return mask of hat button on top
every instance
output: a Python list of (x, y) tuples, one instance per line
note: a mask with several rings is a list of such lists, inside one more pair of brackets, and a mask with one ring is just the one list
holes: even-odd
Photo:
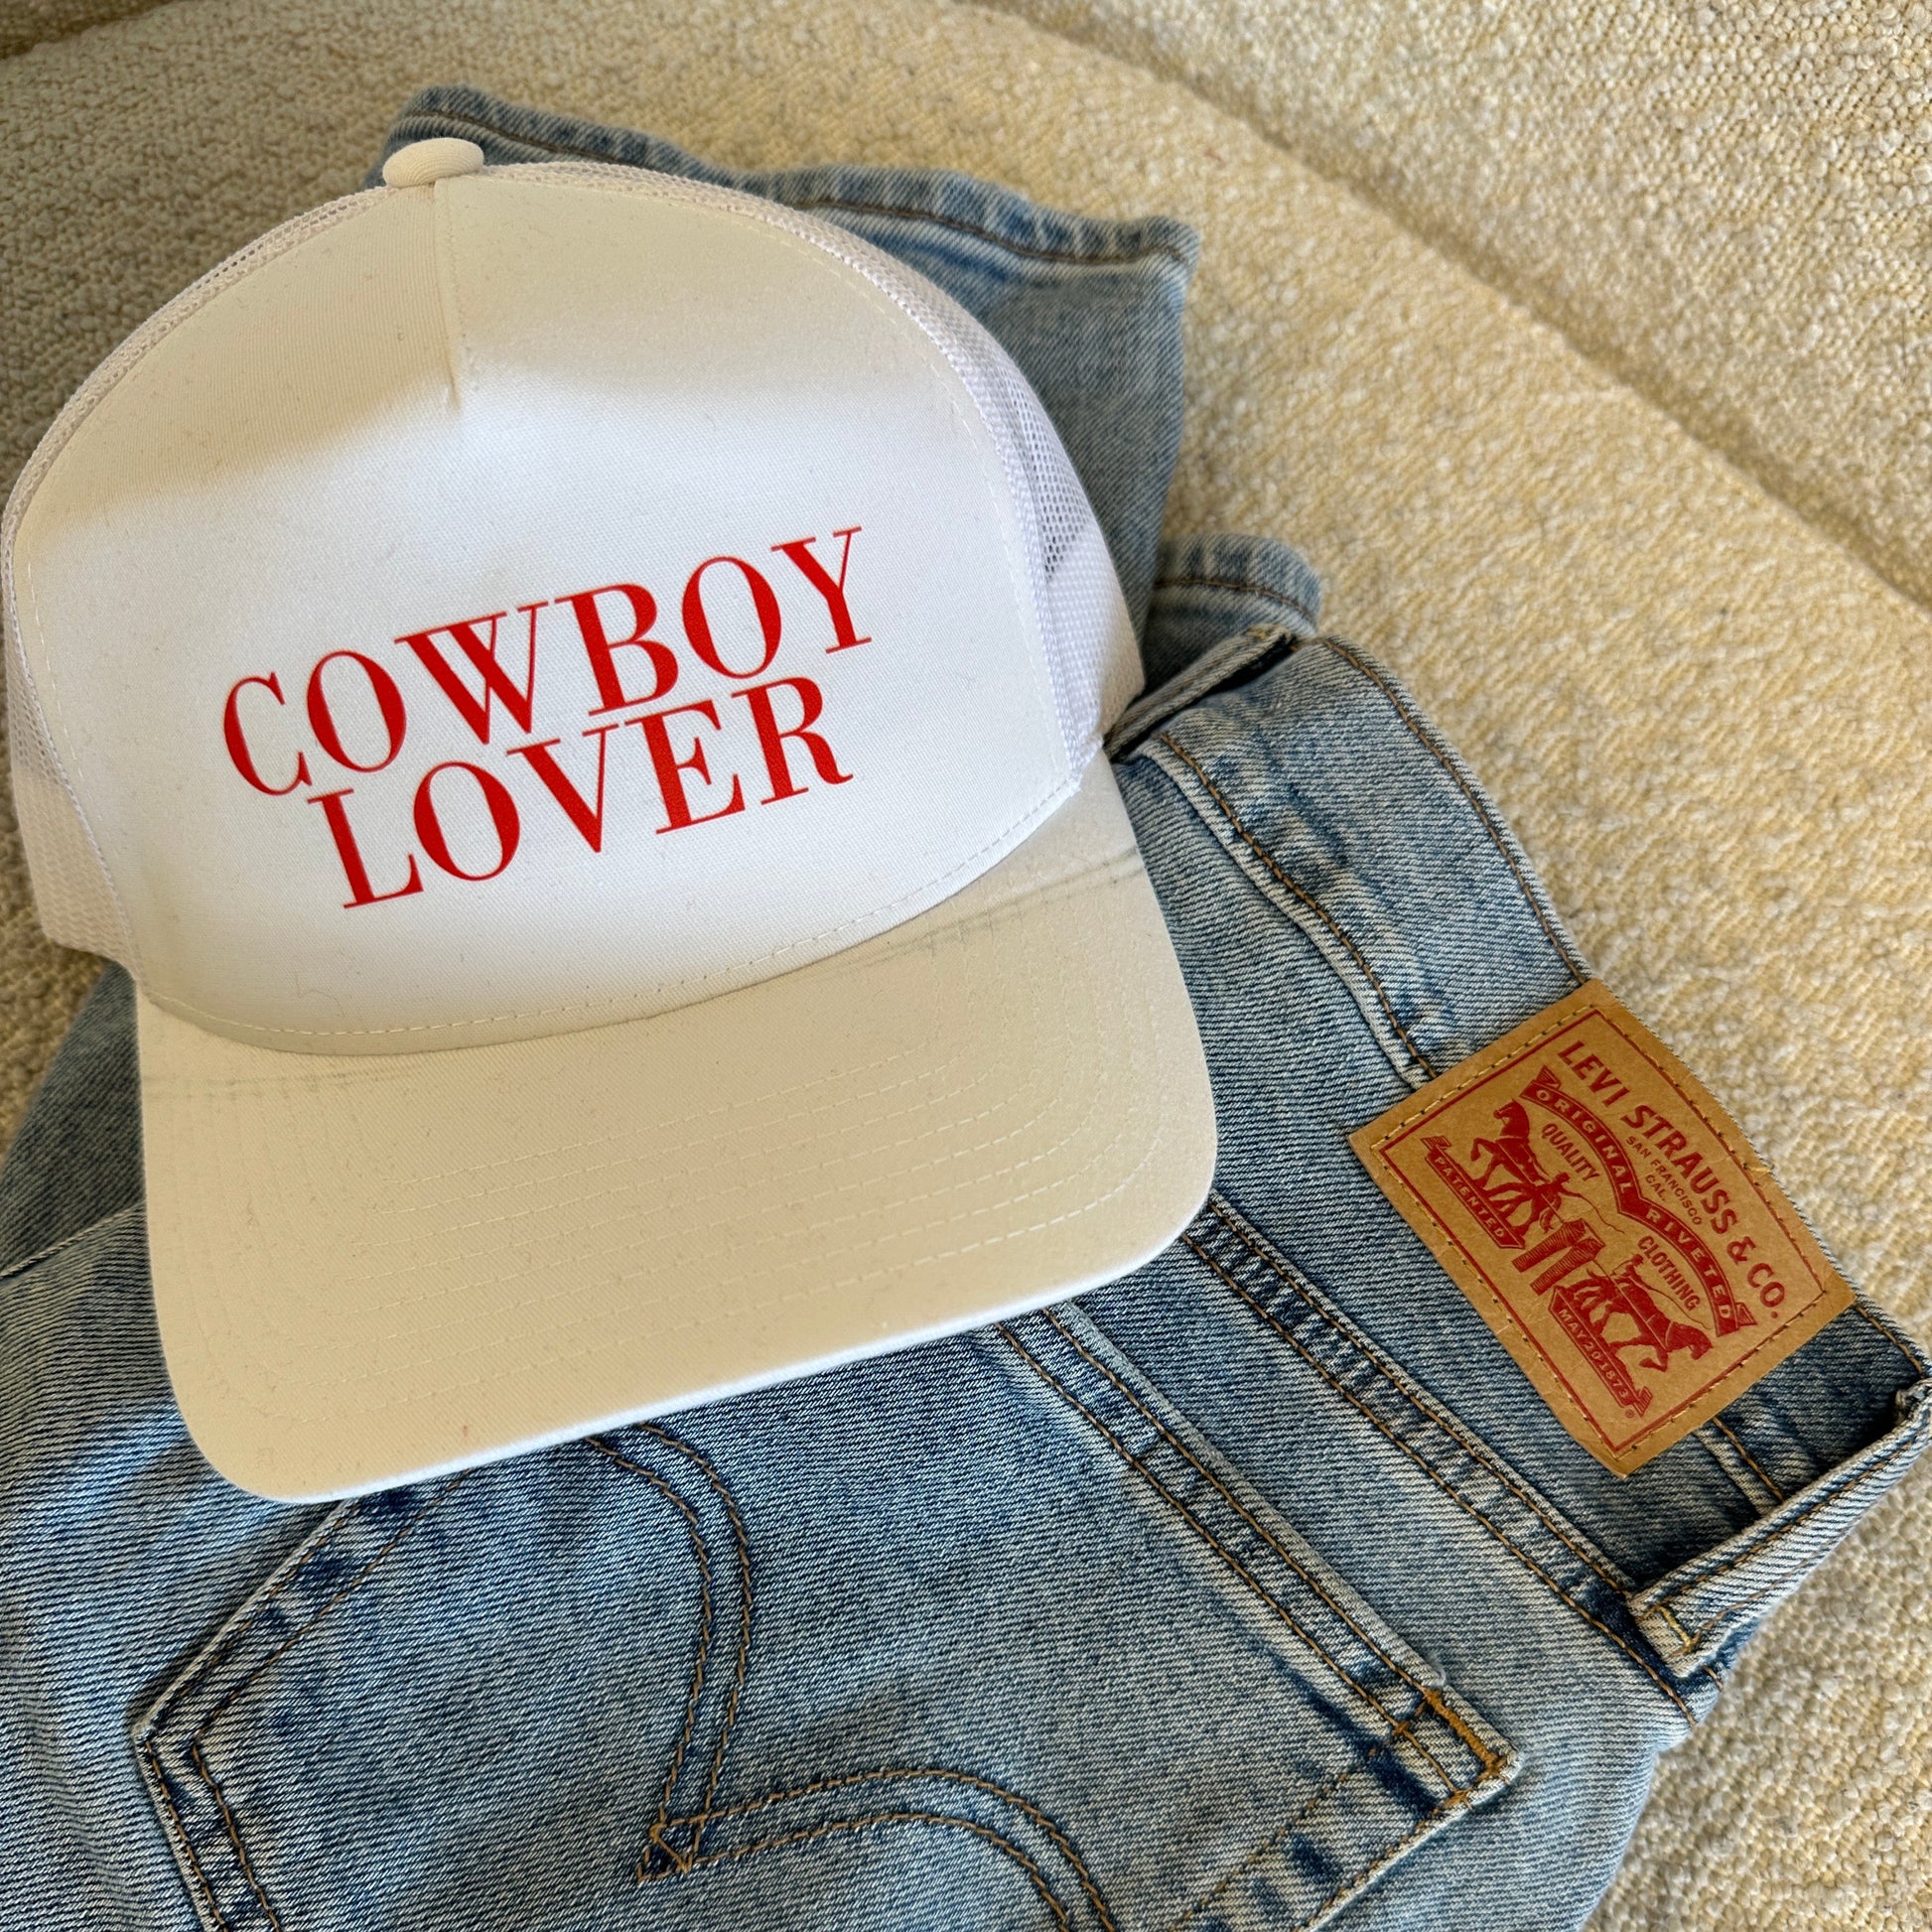
[(486, 164), (483, 149), (474, 141), (453, 137), (438, 137), (411, 143), (392, 154), (382, 167), (382, 181), (391, 188), (410, 188), (430, 185), (440, 180), (481, 172)]

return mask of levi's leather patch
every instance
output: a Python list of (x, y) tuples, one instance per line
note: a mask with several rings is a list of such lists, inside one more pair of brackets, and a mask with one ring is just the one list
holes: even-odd
[(1853, 1303), (1853, 1296), (1735, 1125), (1693, 1074), (1594, 980), (1411, 1096), (1350, 1138), (1372, 1177), (1467, 1296), (1573, 1436), (1613, 1471), (1629, 1474), (1723, 1408)]

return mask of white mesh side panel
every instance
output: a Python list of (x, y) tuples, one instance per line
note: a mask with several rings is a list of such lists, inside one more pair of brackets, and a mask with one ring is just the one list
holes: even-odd
[(812, 244), (861, 274), (904, 311), (944, 355), (971, 395), (998, 449), (1026, 543), (1032, 600), (1038, 618), (1058, 718), (1073, 769), (1082, 770), (1107, 730), (1140, 689), (1143, 679), (1137, 646), (1102, 534), (1057, 432), (1017, 365), (983, 326), (943, 292), (868, 242), (796, 210), (731, 190), (612, 164), (560, 162), (520, 165), (519, 169), (701, 205), (725, 206)]
[(1139, 655), (1105, 539), (1056, 431), (1022, 373), (991, 335), (963, 310), (954, 310), (962, 334), (956, 344), (925, 325), (973, 393), (999, 445), (1035, 556), (1036, 598), (1062, 729), (1078, 769), (1143, 683)]
[(28, 504), (55, 459), (108, 390), (153, 345), (224, 288), (263, 262), (355, 212), (384, 191), (372, 191), (333, 202), (269, 232), (222, 262), (167, 304), (120, 345), (71, 396), (27, 462), (0, 517), (0, 628), (5, 631), (9, 746), (15, 805), (41, 925), (56, 942), (113, 958), (138, 970), (135, 947), (108, 870), (64, 772), (62, 759), (43, 710), (22, 624), (15, 565), (16, 536)]
[(14, 802), (40, 922), (49, 936), (61, 944), (126, 961), (126, 932), (106, 875), (65, 783), (36, 703), (16, 636), (10, 636), (8, 654), (8, 722)]
[(1139, 648), (1103, 532), (1091, 515), (1047, 577), (1045, 593), (1047, 609), (1046, 635), (1059, 666), (1055, 673), (1056, 689), (1076, 722), (1097, 720), (1103, 738), (1140, 693), (1145, 679)]

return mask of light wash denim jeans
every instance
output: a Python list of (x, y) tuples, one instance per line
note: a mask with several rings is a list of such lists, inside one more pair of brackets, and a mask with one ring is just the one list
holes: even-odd
[[(326, 1510), (266, 1504), (226, 1486), (196, 1454), (168, 1395), (147, 1288), (129, 984), (106, 974), (47, 1076), (0, 1182), (0, 1921), (39, 1928), (837, 1928), (1165, 1932), (1312, 1925), (1558, 1928), (1580, 1924), (1617, 1864), (1659, 1754), (1708, 1711), (1748, 1633), (1911, 1463), (1932, 1424), (1925, 1357), (1863, 1304), (1634, 1477), (1612, 1477), (1570, 1438), (1351, 1155), (1348, 1133), (1576, 985), (1585, 970), (1522, 851), (1389, 673), (1316, 629), (1313, 580), (1280, 544), (1221, 538), (1156, 546), (1179, 415), (1178, 311), (1193, 244), (1174, 224), (1079, 222), (956, 177), (835, 167), (751, 183), (847, 220), (970, 301), (1044, 392), (1107, 523), (1157, 683), (1114, 746), (1125, 795), (1195, 1001), (1220, 1108), (1217, 1189), (1194, 1225), (1149, 1268), (1072, 1306), (668, 1420)], [(500, 160), (563, 150), (698, 171), (662, 144), (538, 117), (448, 88), (415, 103), (400, 134), (471, 134)]]

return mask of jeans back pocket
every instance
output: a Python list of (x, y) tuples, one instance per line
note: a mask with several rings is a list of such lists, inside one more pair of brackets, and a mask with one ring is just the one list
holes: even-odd
[(197, 1910), (207, 1927), (763, 1927), (1211, 1928), (1318, 1925), (1408, 1851), (1504, 1788), (1514, 1752), (1330, 1572), (1076, 1310), (1061, 1307), (977, 1334), (476, 1472), (342, 1505), (254, 1594), (134, 1726), (134, 1746)]

